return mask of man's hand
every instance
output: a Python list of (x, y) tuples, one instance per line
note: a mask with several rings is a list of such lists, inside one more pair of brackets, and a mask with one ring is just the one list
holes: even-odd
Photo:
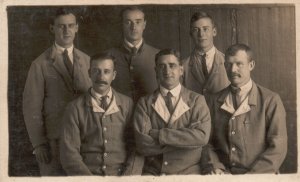
[(50, 148), (46, 145), (42, 144), (44, 145), (40, 145), (36, 147), (34, 151), (37, 161), (41, 163), (46, 163), (46, 164), (50, 162), (51, 160), (51, 155)]

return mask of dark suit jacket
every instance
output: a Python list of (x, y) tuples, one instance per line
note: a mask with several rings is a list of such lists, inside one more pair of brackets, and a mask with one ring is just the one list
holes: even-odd
[(183, 85), (187, 88), (198, 93), (203, 94), (207, 99), (207, 95), (208, 96), (218, 92), (228, 86), (230, 83), (228, 79), (226, 71), (224, 65), (224, 54), (219, 51), (216, 48), (216, 54), (215, 52), (214, 60), (211, 72), (207, 81), (205, 81), (205, 78), (201, 68), (202, 67), (195, 69), (196, 68), (193, 62), (190, 57), (189, 57), (183, 61), (184, 71), (183, 81)]
[(132, 56), (130, 52), (122, 44), (120, 47), (109, 50), (116, 59), (116, 66), (117, 74), (115, 79), (112, 83), (112, 87), (117, 91), (126, 95), (132, 98), (136, 102), (141, 97), (147, 94), (151, 94), (158, 86), (156, 78), (155, 67), (155, 55), (159, 50), (149, 45), (144, 42), (136, 55)]
[(61, 118), (64, 112), (66, 105), (80, 94), (87, 91), (91, 84), (91, 82), (88, 74), (89, 64), (89, 56), (75, 48), (73, 52), (74, 56), (74, 76), (73, 81), (64, 64), (62, 55), (56, 54), (56, 50), (53, 46), (40, 55), (37, 59), (32, 62), (26, 82), (23, 94), (23, 111), (26, 127), (33, 147), (46, 143), (50, 139), (58, 139), (59, 137), (61, 122)]

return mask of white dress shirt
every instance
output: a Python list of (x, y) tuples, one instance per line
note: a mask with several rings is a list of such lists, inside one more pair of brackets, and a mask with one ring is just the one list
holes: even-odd
[(209, 73), (211, 72), (214, 60), (214, 58), (216, 50), (214, 46), (204, 54), (206, 54), (206, 64), (208, 72)]
[[(102, 95), (98, 93), (92, 88), (91, 89), (92, 101), (93, 111), (96, 112), (105, 112), (105, 110), (104, 109), (100, 107), (101, 101), (101, 97), (105, 95)], [(106, 96), (108, 96), (107, 101), (107, 103), (110, 103), (112, 99), (113, 96), (111, 87), (110, 86), (109, 91)]]
[(132, 50), (130, 49), (134, 47), (137, 48), (138, 51), (142, 45), (143, 41), (143, 39), (141, 39), (139, 43), (135, 46), (125, 39), (124, 40), (125, 48), (126, 48), (130, 51)]
[(55, 41), (55, 47), (58, 54), (63, 54), (64, 50), (67, 49), (68, 53), (68, 55), (73, 65), (73, 50), (74, 48), (73, 43), (71, 47), (67, 48), (66, 48), (59, 46)]

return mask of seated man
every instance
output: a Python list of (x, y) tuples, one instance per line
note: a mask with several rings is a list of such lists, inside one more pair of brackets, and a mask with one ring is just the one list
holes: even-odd
[(203, 153), (208, 155), (202, 157), (207, 160), (207, 172), (214, 173), (230, 173), (234, 174), (253, 173), (277, 173), (286, 155), (287, 149), (286, 113), (279, 95), (253, 82), (250, 75), (255, 65), (253, 58), (253, 54), (250, 48), (243, 44), (237, 44), (228, 48), (225, 55), (225, 64), (227, 72), (231, 85), (226, 88), (217, 94), (209, 104), (211, 109), (212, 123), (212, 137), (210, 141), (211, 147), (208, 147), (208, 152)]
[(182, 174), (200, 174), (200, 161), (202, 146), (207, 144), (210, 134), (211, 123), (210, 114), (204, 96), (198, 94), (183, 87), (179, 82), (180, 78), (183, 74), (183, 69), (179, 54), (176, 50), (170, 49), (165, 49), (156, 54), (155, 60), (156, 68), (156, 73), (160, 87), (154, 93), (141, 98), (137, 104), (134, 114), (134, 127), (137, 152), (145, 157), (143, 172), (144, 175)]
[(131, 116), (133, 104), (132, 100), (128, 97), (119, 93), (114, 90), (110, 86), (116, 75), (114, 57), (106, 53), (101, 53), (91, 57), (89, 74), (93, 84), (91, 89), (87, 93), (70, 103), (65, 113), (62, 127), (60, 148), (61, 154), (61, 161), (63, 168), (68, 175), (116, 175), (131, 174), (133, 158), (132, 152), (127, 148), (133, 148), (130, 144), (132, 141), (130, 136), (132, 132), (129, 130), (131, 123)]

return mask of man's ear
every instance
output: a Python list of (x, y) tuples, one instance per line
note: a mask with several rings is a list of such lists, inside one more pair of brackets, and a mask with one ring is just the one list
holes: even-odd
[(213, 36), (215, 37), (217, 34), (217, 30), (215, 26), (213, 29)]
[(54, 34), (54, 26), (50, 24), (49, 28), (50, 32)]
[(117, 72), (118, 71), (114, 70), (113, 75), (113, 80), (114, 80), (117, 74)]
[(255, 65), (255, 61), (253, 60), (251, 60), (249, 64), (250, 66), (250, 71), (252, 71), (254, 69)]

